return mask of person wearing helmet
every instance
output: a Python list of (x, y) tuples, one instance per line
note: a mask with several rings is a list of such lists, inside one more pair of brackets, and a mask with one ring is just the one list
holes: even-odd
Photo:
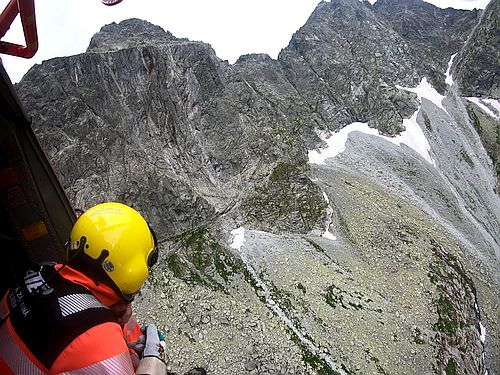
[[(163, 351), (156, 326), (148, 325), (144, 333), (137, 333), (138, 326), (131, 319), (131, 302), (140, 289), (158, 258), (157, 242), (153, 232), (144, 219), (137, 211), (121, 203), (104, 203), (96, 206), (83, 213), (74, 224), (67, 247), (67, 262), (63, 264), (44, 264), (26, 273), (23, 280), (8, 292), (0, 303), (0, 374), (82, 374), (131, 374), (165, 374), (166, 366), (163, 360)], [(136, 339), (139, 334), (143, 335), (138, 353), (128, 348), (126, 340)]]

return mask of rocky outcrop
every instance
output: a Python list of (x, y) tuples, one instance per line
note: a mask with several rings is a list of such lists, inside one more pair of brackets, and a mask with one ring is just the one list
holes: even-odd
[(410, 116), (416, 109), (416, 103), (405, 93), (400, 91), (395, 87), (396, 83), (412, 86), (419, 82), (416, 66), (416, 61), (410, 52), (410, 46), (381, 20), (365, 4), (355, 0), (338, 0), (320, 3), (307, 22), (292, 38), (288, 47), (280, 53), (279, 60), (284, 67), (288, 78), (307, 101), (308, 106), (320, 116), (330, 129), (335, 130), (355, 121), (366, 122), (387, 134), (394, 134), (402, 130), (402, 118)]
[(301, 164), (281, 164), (277, 165), (265, 183), (258, 187), (246, 197), (242, 203), (242, 210), (246, 222), (256, 229), (271, 231), (296, 231), (306, 233), (314, 229), (322, 229), (317, 224), (324, 221), (326, 205), (320, 189), (308, 178), (308, 169), (305, 163)]
[[(63, 183), (77, 207), (86, 207), (102, 200), (117, 200), (126, 201), (147, 212), (151, 222), (158, 226), (162, 237), (204, 224), (234, 205), (241, 191), (252, 186), (252, 180), (260, 180), (277, 160), (304, 160), (305, 154), (300, 136), (301, 125), (295, 114), (298, 110), (290, 110), (287, 117), (282, 115), (289, 107), (275, 105), (271, 97), (262, 93), (265, 87), (286, 93), (288, 82), (277, 72), (273, 72), (269, 83), (265, 71), (251, 79), (247, 61), (232, 67), (219, 60), (210, 46), (203, 43), (179, 40), (151, 25), (142, 21), (143, 31), (138, 33), (138, 20), (133, 20), (105, 27), (93, 40), (88, 53), (68, 58), (54, 59), (32, 69), (16, 88), (33, 119), (35, 130), (58, 168)], [(137, 37), (152, 30), (153, 37), (140, 47), (136, 47)], [(297, 127), (296, 135), (286, 129)], [(136, 35), (130, 42), (123, 36)], [(275, 86), (273, 79), (285, 87)], [(118, 35), (115, 40), (110, 40), (110, 35)]]
[(164, 30), (160, 27), (143, 21), (139, 19), (128, 19), (119, 24), (113, 23), (105, 26), (96, 34), (91, 39), (87, 52), (90, 53), (104, 53), (129, 48), (149, 46), (160, 46), (170, 42), (175, 42), (177, 39), (169, 32)]
[(485, 149), (487, 152), (493, 163), (497, 178), (496, 189), (497, 194), (500, 194), (500, 128), (497, 120), (493, 118), (473, 103), (467, 103), (466, 107), (469, 117), (483, 144)]
[[(431, 282), (436, 285), (437, 296), (434, 300), (439, 320), (434, 324), (433, 328), (436, 333), (435, 341), (438, 345), (438, 368), (445, 369), (447, 373), (484, 374), (485, 368), (482, 359), (482, 346), (478, 336), (479, 332), (476, 299), (476, 293), (473, 281), (464, 270), (463, 266), (454, 255), (449, 253), (444, 247), (433, 241), (434, 258), (430, 266), (429, 277)], [(474, 341), (476, 346), (470, 346)]]
[(455, 75), (460, 87), (460, 91), (463, 96), (482, 97), (487, 97), (500, 99), (500, 40), (498, 36), (500, 33), (500, 0), (492, 0), (489, 4), (481, 18), (481, 22), (475, 28), (466, 45), (457, 58), (457, 62), (455, 68)]
[(472, 11), (458, 10), (451, 8), (442, 9), (422, 0), (407, 0), (403, 1), (393, 0), (378, 0), (373, 6), (374, 11), (397, 32), (397, 34), (407, 42), (412, 54), (419, 62), (419, 73), (427, 76), (437, 90), (442, 92), (446, 90), (444, 73), (451, 55), (455, 54), (462, 49), (469, 36), (471, 31), (479, 21), (481, 11), (477, 10)]

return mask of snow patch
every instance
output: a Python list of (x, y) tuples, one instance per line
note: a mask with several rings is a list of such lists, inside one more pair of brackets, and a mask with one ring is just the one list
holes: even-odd
[[(498, 100), (492, 99), (488, 99), (473, 97), (467, 97), (466, 99), (480, 107), (480, 108), (490, 116), (495, 119), (500, 120), (500, 103)], [(494, 108), (494, 112), (490, 107), (486, 106), (489, 105)]]
[(233, 236), (233, 241), (230, 246), (230, 247), (239, 251), (240, 251), (245, 241), (245, 228), (243, 227), (239, 227), (239, 228), (232, 230), (231, 233)]
[(378, 131), (375, 129), (369, 128), (366, 123), (355, 122), (343, 128), (339, 131), (335, 133), (328, 132), (326, 133), (320, 134), (320, 138), (327, 143), (327, 148), (320, 150), (312, 150), (308, 152), (309, 159), (309, 163), (314, 164), (325, 164), (326, 159), (334, 157), (345, 151), (345, 147), (349, 134), (353, 131), (359, 131), (366, 134), (379, 135)]
[[(480, 340), (483, 346), (482, 359), (485, 360), (485, 354), (484, 347), (486, 339), (486, 329), (482, 323), (480, 319), (479, 321), (480, 333)], [(480, 318), (480, 311), (476, 301), (475, 305), (475, 309), (478, 317), (479, 316)], [(488, 371), (486, 370), (484, 374), (484, 375), (488, 375)]]
[(335, 236), (327, 229), (322, 235), (322, 237), (335, 241), (337, 240), (336, 236)]
[(417, 119), (419, 108), (413, 115), (410, 119), (403, 119), (403, 125), (406, 130), (401, 133), (397, 136), (393, 138), (383, 137), (394, 143), (399, 145), (403, 143), (414, 150), (418, 153), (428, 162), (436, 168), (436, 164), (430, 155), (430, 145), (418, 123), (417, 124)]
[(329, 204), (329, 199), (326, 193), (324, 192), (323, 191), (323, 196), (325, 201), (326, 201), (327, 204)]
[(451, 57), (448, 64), (448, 70), (447, 68), (445, 83), (449, 85), (449, 86), (453, 86), (455, 84), (453, 78), (451, 74), (451, 70), (453, 62), (457, 54), (456, 53), (451, 56)]
[(499, 115), (500, 118), (500, 102), (498, 100), (492, 99), (483, 99), (483, 101), (484, 101), (494, 107), (494, 108)]
[(417, 152), (427, 161), (434, 166), (436, 166), (430, 155), (430, 145), (417, 122), (418, 109), (410, 119), (403, 119), (403, 126), (407, 129), (395, 137), (388, 137), (379, 134), (378, 130), (369, 127), (368, 124), (356, 122), (345, 127), (338, 132), (334, 133), (320, 134), (320, 138), (327, 144), (326, 148), (318, 150), (312, 150), (308, 151), (309, 163), (321, 165), (326, 163), (326, 159), (335, 157), (344, 151), (349, 134), (354, 131), (358, 131), (365, 134), (377, 136), (397, 145), (405, 144)]
[(325, 201), (328, 205), (327, 210), (328, 215), (328, 219), (325, 231), (322, 235), (322, 237), (335, 241), (337, 239), (329, 230), (333, 220), (333, 209), (330, 205), (329, 203), (330, 203), (328, 195), (324, 192), (323, 191), (323, 196)]
[(270, 233), (268, 232), (267, 232), (259, 230), (251, 230), (252, 233), (262, 234), (266, 235)]
[(405, 87), (397, 86), (396, 87), (403, 90), (415, 93), (418, 95), (418, 99), (422, 102), (422, 98), (425, 98), (433, 103), (440, 108), (447, 112), (442, 104), (442, 100), (446, 97), (437, 92), (428, 81), (426, 77), (424, 77), (416, 88), (409, 88)]
[(483, 325), (481, 321), (479, 321), (480, 331), (480, 339), (483, 344), (485, 343), (486, 339), (486, 329)]

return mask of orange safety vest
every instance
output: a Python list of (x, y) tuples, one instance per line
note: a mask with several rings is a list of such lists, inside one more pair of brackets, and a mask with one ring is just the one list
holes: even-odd
[(5, 375), (17, 374), (22, 375), (62, 374), (67, 375), (99, 375), (104, 374), (131, 375), (135, 374), (124, 334), (113, 313), (108, 307), (121, 300), (109, 286), (98, 284), (80, 272), (65, 265), (41, 266), (38, 271), (29, 271), (22, 282), (8, 292), (0, 302), (0, 374)]

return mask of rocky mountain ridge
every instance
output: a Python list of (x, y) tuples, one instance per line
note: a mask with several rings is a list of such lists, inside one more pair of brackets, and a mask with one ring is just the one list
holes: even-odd
[[(406, 40), (413, 50), (415, 55), (422, 61), (425, 67), (423, 73), (433, 78), (432, 83), (439, 91), (445, 91), (444, 72), (450, 56), (460, 51), (468, 39), (473, 28), (478, 24), (482, 11), (478, 10), (468, 11), (449, 8), (445, 9), (438, 8), (429, 3), (418, 0), (411, 1), (379, 0), (372, 6), (376, 14), (384, 18), (401, 37)], [(399, 17), (394, 17), (395, 13)]]
[(498, 17), (500, 10), (500, 5), (497, 1), (492, 1), (482, 16), (481, 22), (475, 27), (467, 42), (466, 46), (462, 49), (457, 60), (456, 71), (457, 80), (460, 84), (460, 88), (462, 96), (482, 96), (500, 99), (500, 79), (498, 73), (500, 66), (500, 43), (498, 36), (500, 29)]
[[(276, 60), (261, 54), (243, 56), (233, 65), (219, 59), (208, 44), (177, 38), (157, 26), (135, 19), (105, 26), (92, 40), (86, 54), (50, 60), (32, 69), (16, 87), (43, 145), (52, 159), (74, 205), (84, 208), (106, 199), (129, 203), (144, 213), (164, 241), (161, 262), (135, 306), (143, 320), (152, 319), (168, 331), (170, 367), (177, 372), (201, 364), (214, 374), (452, 373), (491, 374), (500, 373), (499, 309), (500, 201), (494, 190), (500, 113), (487, 97), (467, 100), (460, 96), (467, 85), (483, 95), (495, 92), (495, 80), (470, 81), (463, 73), (481, 54), (484, 34), (498, 42), (493, 33), (499, 0), (493, 0), (484, 12), (441, 10), (419, 0), (380, 0), (373, 5), (355, 0), (322, 1)], [(342, 133), (350, 130), (338, 155), (316, 163), (310, 156), (315, 148), (321, 156)], [(413, 140), (427, 142), (425, 159), (420, 148), (395, 141), (411, 129)], [(480, 61), (486, 76), (499, 71), (494, 59)], [(353, 124), (363, 131), (350, 131)]]

